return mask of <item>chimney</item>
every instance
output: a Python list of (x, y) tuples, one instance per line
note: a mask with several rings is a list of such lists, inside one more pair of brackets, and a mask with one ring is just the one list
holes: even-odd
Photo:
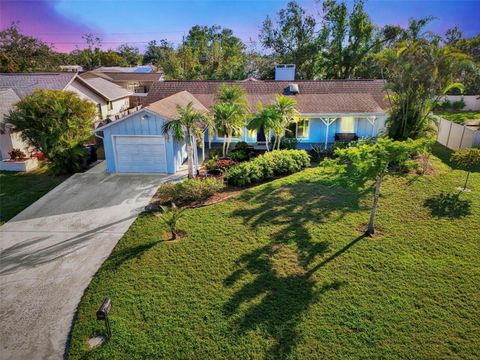
[(295, 65), (293, 64), (280, 64), (275, 66), (275, 79), (276, 81), (280, 80), (291, 81), (295, 80)]

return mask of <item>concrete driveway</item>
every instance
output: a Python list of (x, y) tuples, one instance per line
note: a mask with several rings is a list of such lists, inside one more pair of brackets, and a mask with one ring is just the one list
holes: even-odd
[(160, 184), (173, 178), (159, 175), (142, 175), (104, 174), (101, 165), (86, 173), (74, 175), (0, 228), (0, 359), (61, 359), (64, 355), (65, 346), (76, 308), (92, 277), (128, 228), (149, 201)]

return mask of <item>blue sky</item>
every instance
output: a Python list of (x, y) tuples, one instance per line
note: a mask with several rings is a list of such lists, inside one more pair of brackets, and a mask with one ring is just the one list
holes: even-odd
[[(115, 48), (123, 42), (128, 42), (143, 48), (148, 40), (165, 38), (175, 43), (180, 42), (183, 35), (192, 25), (211, 25), (216, 24), (233, 29), (235, 34), (247, 43), (252, 39), (256, 41), (260, 25), (267, 15), (273, 17), (288, 2), (281, 0), (243, 0), (239, 1), (227, 0), (176, 0), (155, 0), (122, 0), (116, 1), (100, 0), (0, 0), (0, 25), (3, 29), (13, 21), (19, 21), (21, 29), (28, 34), (36, 36), (55, 45), (57, 49), (67, 51), (84, 45), (81, 35), (90, 31), (103, 38), (104, 48)], [(458, 25), (468, 37), (480, 33), (480, 0), (369, 0), (365, 6), (374, 23), (380, 26), (387, 24), (405, 25), (411, 17), (422, 17), (430, 15), (438, 18), (431, 24), (431, 30), (442, 33), (448, 28)], [(309, 13), (317, 15), (321, 7), (315, 0), (300, 0), (298, 1)]]

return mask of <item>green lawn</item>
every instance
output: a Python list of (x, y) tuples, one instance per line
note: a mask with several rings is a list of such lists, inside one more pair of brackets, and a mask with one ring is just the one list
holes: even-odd
[(461, 111), (459, 112), (435, 112), (435, 115), (439, 116), (445, 119), (459, 124), (463, 124), (465, 121), (470, 120), (479, 120), (480, 122), (480, 112), (470, 111)]
[[(470, 185), (473, 191), (456, 196), (455, 187), (463, 184), (466, 172), (451, 169), (445, 161), (449, 155), (445, 149), (436, 147), (436, 176), (419, 177), (411, 175), (402, 178), (386, 177), (378, 214), (378, 226), (383, 235), (372, 238), (362, 236), (356, 229), (368, 221), (372, 190), (357, 192), (336, 187), (335, 180), (325, 169), (315, 168), (250, 189), (236, 198), (211, 206), (188, 210), (180, 227), (189, 233), (187, 237), (175, 242), (161, 241), (165, 226), (155, 217), (146, 213), (137, 219), (92, 281), (80, 305), (73, 330), (69, 355), (71, 359), (284, 359), (393, 358), (438, 359), (452, 358), (479, 359), (480, 350), (480, 173), (472, 173)], [(103, 324), (95, 319), (96, 310), (106, 296), (112, 298), (111, 318), (113, 337), (100, 348), (88, 350), (86, 343), (88, 337), (104, 333)]]
[(63, 181), (66, 177), (56, 177), (48, 174), (46, 166), (41, 168), (27, 173), (20, 173), (0, 171), (0, 225), (9, 220)]

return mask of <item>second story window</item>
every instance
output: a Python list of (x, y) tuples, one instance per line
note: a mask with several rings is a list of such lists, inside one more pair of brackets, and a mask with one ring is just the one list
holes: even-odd
[(107, 104), (107, 110), (113, 110), (113, 103), (110, 101), (108, 101)]

